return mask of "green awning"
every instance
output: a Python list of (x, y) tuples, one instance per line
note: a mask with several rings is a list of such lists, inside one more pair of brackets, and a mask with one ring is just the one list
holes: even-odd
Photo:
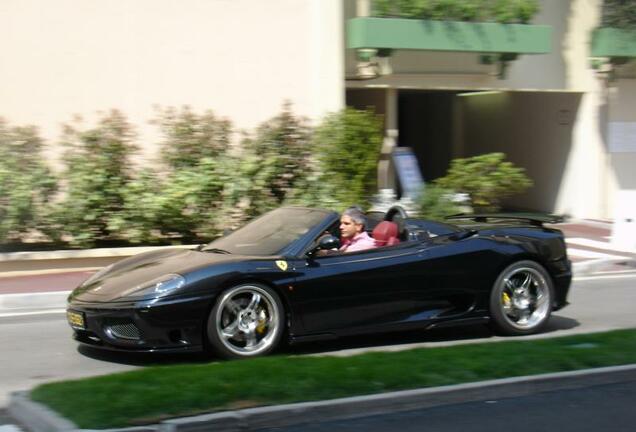
[(591, 57), (636, 57), (636, 30), (629, 30), (607, 27), (595, 29), (592, 36), (591, 53)]
[(484, 23), (388, 18), (358, 17), (349, 20), (347, 24), (347, 47), (355, 49), (383, 49), (449, 51), (464, 52), (533, 54), (542, 54), (551, 52), (551, 43), (552, 27), (543, 25)]

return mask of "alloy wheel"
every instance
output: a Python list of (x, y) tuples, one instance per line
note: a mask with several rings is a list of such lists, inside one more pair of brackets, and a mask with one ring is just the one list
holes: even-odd
[(549, 315), (551, 306), (551, 291), (545, 276), (535, 268), (529, 267), (517, 267), (509, 270), (502, 278), (499, 294), (501, 312), (508, 324), (519, 330), (531, 330), (541, 325)]
[(270, 350), (276, 343), (281, 331), (281, 309), (277, 300), (265, 288), (255, 285), (243, 285), (231, 289), (222, 295), (217, 304), (214, 320), (217, 338), (226, 350), (236, 357), (254, 356)]

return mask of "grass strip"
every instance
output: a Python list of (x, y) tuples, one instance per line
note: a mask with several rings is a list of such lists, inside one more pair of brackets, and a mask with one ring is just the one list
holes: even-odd
[(636, 329), (547, 339), (461, 345), (437, 348), (422, 348), (397, 352), (368, 353), (349, 357), (297, 357), (277, 356), (219, 363), (149, 367), (145, 369), (92, 378), (41, 385), (33, 390), (31, 399), (45, 404), (83, 428), (107, 428), (153, 423), (165, 418), (262, 405), (318, 400), (527, 375), (636, 363)]

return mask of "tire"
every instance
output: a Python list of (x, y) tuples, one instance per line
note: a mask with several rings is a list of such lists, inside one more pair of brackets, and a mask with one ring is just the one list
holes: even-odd
[(279, 344), (284, 329), (285, 315), (284, 308), (280, 299), (276, 292), (267, 286), (253, 283), (248, 283), (235, 286), (221, 293), (209, 315), (206, 326), (206, 333), (209, 346), (218, 356), (229, 359), (249, 358), (267, 354), (273, 350)]
[(501, 272), (493, 286), (490, 297), (490, 305), (491, 324), (497, 332), (506, 335), (524, 335), (533, 334), (541, 331), (547, 323), (551, 314), (554, 295), (554, 290), (552, 280), (543, 266), (533, 261), (526, 260), (513, 263)]

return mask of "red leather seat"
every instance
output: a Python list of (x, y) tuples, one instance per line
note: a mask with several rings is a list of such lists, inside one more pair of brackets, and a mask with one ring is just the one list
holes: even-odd
[(398, 226), (396, 223), (388, 221), (382, 221), (375, 227), (372, 233), (372, 237), (375, 239), (376, 247), (391, 246), (400, 243), (398, 236)]

